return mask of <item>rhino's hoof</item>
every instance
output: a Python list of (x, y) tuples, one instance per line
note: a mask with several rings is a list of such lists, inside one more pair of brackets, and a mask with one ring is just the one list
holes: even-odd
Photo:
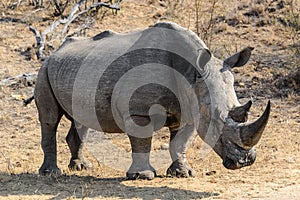
[(176, 177), (181, 178), (194, 177), (196, 176), (196, 172), (190, 167), (189, 166), (186, 162), (178, 160), (175, 160), (167, 170), (167, 176)]
[(72, 159), (69, 164), (68, 166), (70, 170), (75, 170), (80, 171), (84, 169), (88, 169), (92, 168), (92, 164), (89, 162), (85, 160), (77, 159)]
[(146, 170), (145, 171), (137, 172), (127, 172), (126, 175), (127, 179), (130, 180), (135, 180), (140, 179), (151, 180), (155, 178), (157, 176), (156, 171)]
[(46, 167), (42, 166), (39, 170), (39, 174), (44, 176), (48, 175), (53, 176), (57, 176), (61, 175), (61, 170), (56, 166), (50, 166)]

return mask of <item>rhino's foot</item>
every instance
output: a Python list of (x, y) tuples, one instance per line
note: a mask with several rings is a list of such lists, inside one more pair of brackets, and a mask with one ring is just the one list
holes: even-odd
[(84, 169), (86, 169), (84, 170), (92, 168), (92, 164), (84, 159), (71, 159), (69, 164), (68, 166), (70, 170), (75, 170), (80, 171)]
[(167, 170), (167, 176), (176, 177), (181, 178), (181, 177), (185, 178), (190, 177), (194, 177), (196, 176), (196, 172), (188, 165), (186, 161), (183, 161), (179, 159), (175, 161), (171, 164), (171, 165)]
[(132, 180), (143, 179), (147, 180), (151, 180), (155, 178), (157, 176), (156, 171), (146, 170), (138, 172), (127, 172), (126, 175), (127, 179)]
[(39, 170), (39, 174), (42, 175), (58, 176), (61, 175), (61, 171), (56, 165), (54, 166), (47, 166), (43, 164)]

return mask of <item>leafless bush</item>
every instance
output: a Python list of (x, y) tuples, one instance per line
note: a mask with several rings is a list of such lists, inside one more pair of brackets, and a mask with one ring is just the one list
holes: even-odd
[[(299, 8), (298, 10), (296, 9), (300, 7), (295, 4), (299, 3), (299, 2), (294, 0), (290, 0), (289, 4), (289, 8), (286, 13), (286, 24), (289, 28), (290, 26), (292, 37), (292, 42), (293, 42), (292, 46), (295, 51), (295, 54), (299, 56), (300, 54), (300, 12)], [(300, 68), (299, 66), (299, 70), (300, 72)]]
[(207, 4), (202, 0), (195, 0), (195, 11), (196, 25), (195, 23), (196, 32), (204, 41), (207, 45), (209, 47), (210, 47), (213, 37), (213, 31), (215, 27), (216, 23), (215, 19), (214, 19), (216, 12), (217, 5), (219, 1), (220, 0), (210, 0), (208, 1), (210, 5), (208, 7)]
[[(69, 1), (62, 5), (57, 2), (59, 1), (54, 0), (54, 7), (55, 5), (56, 14), (60, 16), (60, 19), (54, 21), (52, 24), (42, 31), (39, 31), (38, 29), (31, 26), (30, 25), (29, 30), (33, 32), (36, 38), (37, 53), (36, 54), (38, 59), (44, 58), (44, 50), (50, 45), (48, 44), (55, 41), (59, 43), (53, 50), (57, 48), (61, 44), (64, 42), (67, 37), (76, 35), (79, 33), (85, 32), (85, 30), (91, 28), (94, 24), (95, 19), (95, 15), (91, 15), (92, 12), (97, 12), (101, 7), (105, 7), (115, 11), (120, 10), (120, 6), (121, 0), (119, 0), (115, 3), (105, 3), (103, 2), (93, 3), (93, 1), (83, 0), (79, 0), (72, 9), (69, 9), (70, 11), (68, 15), (64, 18), (63, 14), (67, 7)], [(81, 21), (81, 25), (79, 29), (76, 30), (72, 33), (70, 33), (70, 25), (76, 20)], [(84, 3), (85, 10), (82, 10), (81, 8)], [(49, 40), (48, 34), (52, 34)], [(60, 27), (60, 31), (56, 30)]]

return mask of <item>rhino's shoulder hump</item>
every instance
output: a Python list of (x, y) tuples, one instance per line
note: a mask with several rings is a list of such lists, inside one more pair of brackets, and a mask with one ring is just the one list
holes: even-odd
[(110, 30), (106, 30), (98, 34), (91, 38), (94, 40), (100, 40), (104, 38), (110, 37), (118, 33), (115, 32)]

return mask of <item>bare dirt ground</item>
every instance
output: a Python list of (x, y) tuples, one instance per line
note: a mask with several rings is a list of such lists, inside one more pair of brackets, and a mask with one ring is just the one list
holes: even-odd
[[(20, 82), (0, 86), (0, 199), (167, 199), (300, 199), (300, 106), (299, 77), (292, 77), (300, 63), (299, 55), (295, 52), (300, 49), (299, 34), (295, 28), (300, 22), (291, 23), (291, 15), (287, 15), (291, 1), (263, 0), (234, 0), (217, 2), (212, 31), (209, 36), (211, 40), (209, 46), (216, 56), (223, 58), (248, 45), (255, 47), (251, 60), (246, 67), (233, 70), (236, 79), (235, 87), (242, 103), (251, 97), (254, 103), (250, 116), (251, 121), (260, 115), (269, 98), (272, 102), (272, 110), (269, 123), (260, 142), (256, 147), (258, 155), (256, 161), (252, 166), (233, 171), (225, 169), (216, 154), (212, 152), (204, 159), (199, 159), (200, 138), (196, 138), (188, 152), (188, 157), (191, 165), (197, 172), (197, 177), (183, 179), (164, 177), (167, 166), (158, 170), (159, 177), (150, 181), (141, 180), (131, 181), (125, 179), (125, 172), (116, 170), (100, 162), (87, 150), (86, 155), (92, 162), (93, 168), (87, 171), (76, 172), (70, 171), (67, 167), (70, 155), (65, 139), (69, 124), (65, 118), (58, 129), (58, 164), (65, 174), (59, 177), (43, 177), (38, 175), (38, 170), (43, 160), (40, 144), (40, 128), (34, 103), (23, 108), (22, 100), (32, 95), (34, 83)], [(0, 10), (0, 80), (28, 73), (36, 73), (41, 65), (34, 55), (35, 36), (28, 29), (29, 24), (44, 30), (53, 20), (51, 15), (54, 11), (51, 6), (40, 10), (28, 5), (28, 1), (23, 1), (18, 8), (12, 9), (7, 6), (14, 2), (1, 1)], [(173, 21), (196, 32), (195, 22), (195, 10), (194, 1), (140, 1), (128, 0), (122, 2), (122, 7), (116, 16), (107, 11), (102, 20), (97, 21), (95, 26), (87, 31), (88, 37), (107, 29), (122, 32), (141, 29), (161, 20)], [(159, 150), (162, 144), (168, 141), (166, 130), (162, 130), (154, 138), (153, 151)], [(202, 1), (200, 27), (205, 27), (210, 16), (204, 15), (210, 7), (212, 1)], [(125, 135), (110, 136), (111, 140), (129, 150), (129, 142)], [(299, 13), (300, 7), (299, 1), (294, 1), (294, 14)]]

